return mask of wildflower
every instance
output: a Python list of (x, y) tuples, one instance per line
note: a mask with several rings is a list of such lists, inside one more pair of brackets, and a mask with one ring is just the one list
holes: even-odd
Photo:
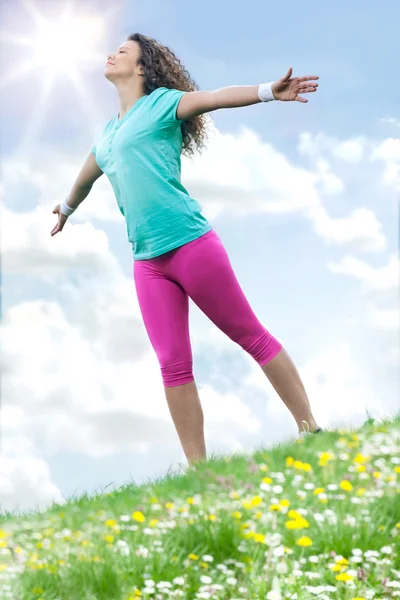
[(305, 536), (303, 536), (297, 540), (296, 544), (303, 547), (311, 546), (312, 545), (312, 541), (309, 537)]
[(320, 455), (319, 465), (322, 466), (326, 466), (327, 463), (334, 458), (333, 454), (328, 452), (322, 452)]
[(318, 495), (323, 493), (324, 492), (324, 488), (320, 487), (318, 488), (316, 488), (313, 493), (314, 495)]
[(353, 489), (353, 487), (349, 480), (342, 480), (339, 485), (341, 489), (345, 490), (346, 491), (352, 491)]
[(336, 580), (345, 582), (350, 581), (354, 579), (354, 576), (350, 575), (347, 573), (341, 573), (336, 576)]
[(255, 496), (251, 501), (252, 506), (258, 506), (263, 501), (261, 497), (259, 496)]
[(369, 457), (364, 455), (360, 453), (359, 453), (354, 457), (353, 461), (358, 464), (362, 464), (368, 461), (369, 459)]
[(188, 558), (192, 560), (198, 560), (199, 557), (195, 554), (191, 553), (192, 554), (189, 554)]
[(280, 500), (280, 506), (286, 507), (290, 506), (290, 501), (288, 499), (284, 499)]
[(272, 478), (268, 477), (266, 477), (262, 479), (263, 482), (269, 485), (273, 483), (273, 482)]
[(290, 456), (286, 458), (286, 465), (287, 467), (291, 467), (292, 466), (294, 461), (293, 457)]
[(132, 513), (132, 518), (137, 521), (139, 522), (143, 522), (145, 521), (145, 517), (144, 516), (140, 511), (135, 511), (137, 512)]
[(269, 506), (269, 510), (272, 511), (280, 511), (282, 510), (282, 506), (281, 508), (280, 504), (272, 504)]
[(299, 518), (301, 519), (295, 519), (287, 521), (286, 520), (285, 526), (289, 529), (297, 529), (308, 528), (309, 524), (307, 520), (303, 518)]

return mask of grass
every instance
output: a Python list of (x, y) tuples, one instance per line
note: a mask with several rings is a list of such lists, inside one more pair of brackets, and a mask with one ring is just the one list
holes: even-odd
[(400, 415), (376, 424), (371, 418), (357, 431), (328, 431), (291, 444), (280, 444), (271, 449), (259, 448), (252, 457), (237, 455), (213, 457), (184, 474), (168, 474), (165, 478), (139, 485), (127, 485), (107, 493), (71, 499), (62, 505), (53, 505), (48, 511), (0, 515), (0, 599), (21, 600), (157, 600), (169, 597), (187, 600), (206, 598), (230, 600), (328, 599), (393, 598), (400, 595), (400, 457)]

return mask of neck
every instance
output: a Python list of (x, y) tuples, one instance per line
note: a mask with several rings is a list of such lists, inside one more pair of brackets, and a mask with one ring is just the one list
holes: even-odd
[(145, 94), (143, 90), (142, 85), (136, 85), (131, 81), (117, 83), (116, 86), (120, 102), (119, 120), (121, 119), (136, 102), (140, 98)]

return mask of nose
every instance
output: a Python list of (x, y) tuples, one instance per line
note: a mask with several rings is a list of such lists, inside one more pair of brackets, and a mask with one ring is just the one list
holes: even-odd
[(113, 61), (113, 55), (108, 55), (107, 58), (108, 61)]

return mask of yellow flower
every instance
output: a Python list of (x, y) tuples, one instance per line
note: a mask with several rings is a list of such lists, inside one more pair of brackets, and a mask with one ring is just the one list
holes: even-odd
[(280, 505), (284, 507), (288, 507), (290, 505), (290, 501), (287, 499), (284, 499), (280, 500)]
[(356, 493), (358, 496), (362, 496), (366, 491), (366, 489), (364, 488), (359, 488), (356, 492)]
[(359, 472), (365, 472), (366, 470), (366, 469), (365, 465), (357, 465), (356, 469), (358, 473)]
[(200, 562), (201, 567), (205, 569), (208, 569), (209, 567), (209, 566), (206, 562), (202, 562), (201, 564)]
[(318, 495), (324, 492), (324, 488), (320, 487), (321, 488), (316, 488), (313, 493), (314, 495)]
[(395, 473), (400, 473), (400, 466), (396, 466), (394, 469)]
[(335, 564), (330, 567), (330, 571), (331, 570), (334, 572), (342, 571), (342, 566), (339, 564)]
[(4, 539), (6, 537), (10, 536), (11, 534), (5, 531), (0, 529), (0, 539)]
[(116, 525), (116, 521), (114, 519), (110, 519), (105, 522), (105, 525), (112, 527)]
[(400, 522), (399, 522), (397, 523), (396, 523), (395, 527), (400, 529)]
[(151, 527), (155, 527), (159, 520), (155, 518), (150, 520), (149, 525)]
[(265, 535), (260, 533), (256, 534), (255, 534), (253, 538), (255, 542), (264, 543), (265, 541)]
[(341, 486), (339, 487), (345, 491), (352, 491), (353, 489), (353, 487), (349, 480), (342, 480), (339, 485)]
[(312, 545), (312, 541), (309, 537), (305, 536), (303, 536), (297, 540), (296, 544), (303, 547), (311, 546)]
[(302, 519), (297, 519), (286, 521), (285, 526), (289, 529), (297, 529), (308, 528), (309, 524), (305, 519), (301, 518)]
[(332, 453), (328, 452), (323, 452), (320, 454), (319, 461), (319, 465), (322, 466), (326, 466), (327, 463), (334, 458), (334, 455)]
[(358, 598), (354, 598), (351, 600), (365, 600), (367, 599), (360, 597), (356, 597)]
[(240, 518), (241, 520), (242, 514), (242, 513), (238, 511), (235, 511), (233, 514), (234, 518), (239, 520)]
[(191, 505), (194, 504), (194, 498), (191, 497), (187, 499), (187, 503)]
[(258, 506), (263, 501), (261, 497), (259, 496), (255, 496), (251, 501), (252, 506)]
[(251, 502), (246, 500), (242, 501), (242, 506), (246, 509), (250, 509), (252, 506)]
[(286, 457), (286, 465), (287, 467), (291, 467), (292, 466), (294, 461), (293, 457), (289, 456), (290, 457)]
[(108, 535), (104, 536), (105, 541), (106, 541), (111, 544), (113, 542), (114, 538), (112, 535)]
[(377, 479), (381, 477), (381, 473), (378, 471), (374, 471), (373, 473), (373, 477)]
[(140, 511), (135, 511), (137, 512), (132, 513), (132, 518), (137, 521), (139, 522), (143, 522), (145, 521), (145, 517), (144, 516)]
[(369, 459), (369, 457), (364, 455), (360, 453), (358, 453), (353, 459), (355, 463), (362, 464), (368, 461)]
[(150, 499), (150, 501), (153, 505), (153, 503), (157, 503), (158, 500), (156, 500), (158, 499), (154, 497)]
[(341, 573), (336, 576), (336, 580), (345, 582), (350, 581), (354, 579), (354, 576), (350, 575), (346, 573)]
[(273, 482), (272, 478), (268, 477), (266, 477), (262, 479), (263, 482), (267, 484), (272, 484)]
[(288, 517), (292, 519), (302, 519), (303, 517), (300, 513), (293, 509), (291, 509), (288, 513)]
[(165, 504), (165, 506), (168, 510), (172, 510), (174, 506), (175, 505), (171, 502), (169, 502)]
[(212, 521), (216, 521), (217, 519), (216, 515), (212, 514), (209, 515), (209, 520)]
[(191, 553), (188, 557), (192, 560), (198, 560), (199, 557), (195, 554)]
[(349, 565), (349, 561), (346, 558), (336, 559), (336, 564), (340, 565), (344, 565), (348, 566)]
[(266, 472), (264, 471), (268, 471), (268, 469), (267, 465), (263, 464), (264, 465), (260, 465), (260, 470)]
[(281, 511), (282, 509), (282, 507), (278, 504), (272, 504), (269, 506), (269, 510), (272, 511)]

